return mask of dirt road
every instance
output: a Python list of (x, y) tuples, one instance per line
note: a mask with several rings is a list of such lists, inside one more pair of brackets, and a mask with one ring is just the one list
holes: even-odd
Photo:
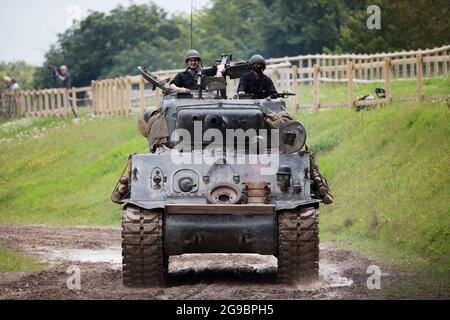
[[(267, 256), (218, 254), (212, 255), (187, 255), (170, 258), (168, 285), (163, 288), (151, 288), (145, 289), (127, 288), (122, 285), (121, 265), (120, 230), (105, 228), (75, 228), (20, 226), (0, 226), (0, 247), (19, 250), (49, 263), (50, 267), (44, 271), (29, 273), (0, 273), (0, 299), (369, 299), (392, 298), (430, 298), (420, 292), (396, 290), (414, 276), (386, 269), (378, 262), (365, 259), (348, 250), (340, 249), (335, 242), (325, 242), (321, 243), (320, 280), (311, 284), (283, 285), (276, 283), (276, 258)], [(372, 265), (378, 265), (381, 270), (381, 290), (367, 288), (367, 268)], [(72, 275), (66, 272), (70, 266), (77, 266), (81, 272), (81, 290), (68, 290), (67, 279)], [(432, 298), (448, 298), (448, 292), (443, 292)]]

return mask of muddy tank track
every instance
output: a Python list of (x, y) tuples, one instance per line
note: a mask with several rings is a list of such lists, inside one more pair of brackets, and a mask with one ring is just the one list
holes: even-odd
[(304, 209), (287, 210), (280, 213), (278, 217), (278, 232), (279, 236), (278, 243), (278, 278), (280, 282), (287, 283), (294, 283), (298, 281), (313, 280), (318, 278), (319, 261), (319, 210), (313, 207), (303, 208)]
[(128, 204), (123, 210), (122, 215), (122, 247), (123, 269), (123, 283), (125, 286), (140, 287), (150, 287), (163, 285), (168, 269), (168, 258), (164, 256), (163, 249), (163, 210), (145, 210)]

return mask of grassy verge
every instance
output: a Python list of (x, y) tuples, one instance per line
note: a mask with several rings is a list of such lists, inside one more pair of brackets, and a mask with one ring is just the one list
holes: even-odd
[[(450, 155), (450, 111), (445, 103), (429, 102), (422, 103), (397, 103), (368, 112), (357, 113), (348, 108), (329, 109), (325, 112), (300, 111), (296, 116), (308, 127), (308, 147), (318, 153), (321, 170), (328, 179), (335, 197), (335, 203), (330, 207), (322, 206), (321, 237), (325, 240), (340, 240), (367, 255), (380, 258), (399, 267), (425, 269), (445, 275), (447, 283), (450, 273), (450, 177), (449, 171)], [(120, 225), (120, 208), (109, 200), (110, 195), (130, 153), (140, 153), (146, 151), (147, 143), (137, 132), (135, 118), (99, 117), (84, 116), (78, 125), (69, 120), (46, 118), (0, 123), (0, 203), (0, 223), (17, 224), (78, 225)], [(437, 85), (440, 91), (445, 90), (445, 86)]]
[(69, 120), (52, 119), (35, 119), (30, 123), (22, 123), (16, 127), (10, 124), (7, 130), (0, 126), (0, 141), (2, 149), (0, 156), (0, 201), (2, 205), (0, 213), (0, 223), (23, 224), (76, 225), (116, 225), (120, 219), (120, 209), (109, 200), (113, 188), (126, 163), (129, 153), (146, 151), (146, 141), (138, 135), (134, 118), (105, 117), (101, 118), (84, 117), (78, 125)]
[[(347, 102), (348, 98), (347, 94), (347, 83), (320, 83), (320, 99), (321, 103), (340, 102)], [(429, 98), (433, 95), (440, 94), (450, 94), (450, 76), (440, 78), (424, 80), (423, 85), (425, 97)], [(416, 81), (412, 80), (392, 81), (392, 98), (405, 97), (412, 97), (416, 96)], [(375, 88), (384, 88), (384, 82), (378, 82), (380, 83), (364, 84), (355, 84), (355, 99), (367, 95), (371, 95), (375, 96), (374, 92)], [(313, 88), (311, 83), (298, 85), (297, 96), (300, 100), (302, 104), (311, 104), (314, 102), (313, 93)], [(292, 102), (295, 99), (291, 98)]]
[(450, 177), (449, 173), (450, 153), (450, 112), (444, 103), (395, 104), (370, 112), (357, 113), (347, 108), (341, 108), (319, 113), (298, 112), (297, 117), (303, 121), (309, 131), (309, 147), (319, 153), (319, 164), (322, 172), (329, 180), (336, 202), (330, 207), (322, 207), (321, 234), (323, 239), (333, 239), (342, 240), (369, 256), (381, 257), (399, 267), (417, 267), (435, 271), (445, 275), (450, 273)]
[(11, 250), (0, 249), (0, 272), (26, 272), (39, 271), (44, 269), (48, 266), (45, 264), (36, 262), (36, 260), (32, 258), (25, 256), (21, 254), (10, 251)]

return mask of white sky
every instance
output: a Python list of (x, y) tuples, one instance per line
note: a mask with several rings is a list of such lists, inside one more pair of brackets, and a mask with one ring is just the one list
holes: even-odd
[[(57, 43), (57, 34), (65, 31), (75, 15), (79, 12), (83, 18), (87, 15), (89, 10), (107, 12), (115, 8), (120, 4), (127, 6), (131, 3), (143, 4), (150, 2), (148, 0), (34, 0), (0, 0), (0, 61), (7, 61), (24, 60), (30, 64), (41, 65), (44, 60), (44, 55), (48, 50), (51, 44)], [(191, 0), (153, 0), (157, 5), (163, 8), (169, 13), (186, 12), (190, 12)], [(195, 9), (199, 9), (204, 6), (209, 4), (209, 0), (193, 0)]]

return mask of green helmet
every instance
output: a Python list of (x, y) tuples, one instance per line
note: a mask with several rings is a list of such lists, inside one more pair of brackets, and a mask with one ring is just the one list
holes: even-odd
[(186, 54), (186, 61), (185, 59), (186, 63), (188, 60), (194, 58), (198, 58), (201, 62), (201, 58), (199, 52), (196, 50), (189, 50)]
[(249, 63), (251, 65), (258, 63), (264, 65), (262, 66), (266, 67), (266, 62), (263, 56), (256, 54), (258, 55), (254, 55), (250, 58)]

